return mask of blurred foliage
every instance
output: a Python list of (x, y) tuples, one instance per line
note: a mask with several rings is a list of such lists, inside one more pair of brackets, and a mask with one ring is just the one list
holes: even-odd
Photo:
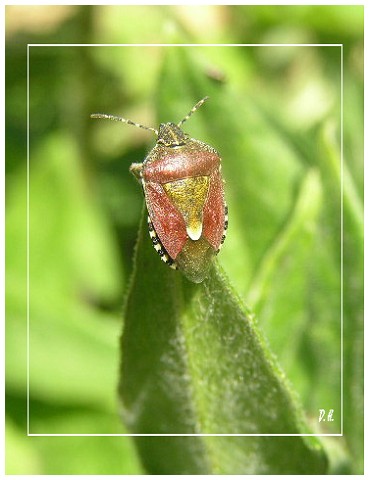
[[(53, 6), (6, 6), (6, 258), (7, 290), (6, 294), (7, 474), (128, 474), (158, 471), (156, 459), (166, 454), (166, 446), (181, 440), (147, 438), (140, 449), (141, 461), (131, 437), (26, 437), (27, 326), (26, 322), (27, 198), (27, 44), (61, 44), (292, 43), (343, 43), (344, 90), (343, 103), (344, 151), (343, 180), (343, 268), (341, 272), (341, 199), (340, 141), (341, 47), (318, 46), (292, 47), (61, 46), (29, 46), (30, 251), (30, 432), (41, 434), (74, 434), (124, 433), (116, 396), (119, 365), (119, 339), (122, 329), (121, 312), (130, 274), (142, 203), (142, 192), (127, 170), (131, 162), (141, 160), (154, 141), (148, 132), (112, 123), (89, 120), (90, 112), (116, 113), (154, 127), (159, 121), (178, 121), (198, 99), (198, 91), (212, 98), (186, 125), (186, 132), (213, 145), (222, 154), (230, 221), (228, 237), (219, 260), (237, 292), (256, 314), (256, 321), (298, 395), (312, 432), (340, 433), (340, 419), (343, 414), (344, 437), (321, 438), (330, 460), (330, 472), (360, 474), (363, 467), (363, 6)], [(343, 277), (344, 411), (340, 399), (341, 364), (341, 273)], [(318, 410), (334, 408), (334, 423), (318, 423)]]

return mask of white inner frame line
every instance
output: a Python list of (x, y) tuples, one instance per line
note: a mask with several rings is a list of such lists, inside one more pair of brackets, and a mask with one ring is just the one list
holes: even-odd
[[(26, 289), (27, 301), (27, 436), (48, 436), (52, 437), (59, 436), (120, 436), (124, 437), (145, 436), (265, 436), (269, 437), (280, 436), (299, 436), (328, 437), (343, 436), (343, 190), (344, 186), (343, 171), (343, 44), (28, 44), (27, 47), (27, 215), (26, 221), (27, 231), (27, 243), (26, 250), (27, 258), (26, 262), (27, 274), (27, 285)], [(29, 404), (30, 396), (30, 316), (29, 312), (30, 302), (30, 284), (29, 275), (30, 271), (29, 266), (30, 253), (29, 242), (30, 210), (29, 206), (30, 194), (30, 135), (29, 131), (30, 123), (30, 111), (29, 107), (30, 93), (30, 81), (29, 77), (30, 57), (30, 47), (221, 47), (340, 47), (341, 51), (340, 58), (341, 58), (340, 117), (340, 229), (340, 239), (341, 243), (340, 252), (340, 297), (341, 351), (340, 356), (341, 372), (340, 377), (341, 403), (341, 424), (340, 433), (298, 433), (294, 434), (290, 433), (284, 434), (250, 434), (246, 433), (234, 434), (209, 434), (205, 433), (191, 434), (155, 434), (121, 433), (103, 434), (63, 433), (59, 434), (53, 433), (30, 433), (30, 408)]]

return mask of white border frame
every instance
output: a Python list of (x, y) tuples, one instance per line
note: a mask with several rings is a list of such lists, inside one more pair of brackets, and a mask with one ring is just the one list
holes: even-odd
[[(343, 436), (343, 189), (344, 185), (343, 170), (343, 44), (188, 44), (165, 44), (157, 43), (155, 44), (27, 44), (27, 217), (26, 221), (27, 227), (27, 245), (26, 249), (27, 255), (27, 328), (27, 436), (34, 437), (83, 437), (87, 436), (98, 437), (138, 437), (142, 436), (165, 437), (171, 436), (190, 437), (234, 436), (239, 437), (249, 436), (279, 437), (285, 436), (308, 437), (334, 437)], [(30, 47), (289, 47), (341, 47), (341, 65), (340, 69), (341, 75), (340, 100), (340, 240), (341, 244), (340, 253), (340, 322), (341, 326), (340, 355), (341, 373), (340, 378), (341, 402), (341, 420), (340, 433), (316, 433), (258, 434), (253, 433), (227, 434), (216, 433), (212, 434), (203, 433), (185, 434), (160, 434), (150, 433), (146, 434), (132, 433), (91, 434), (55, 433), (30, 433), (30, 410), (29, 406), (30, 394), (30, 317), (29, 312), (30, 303), (29, 260), (30, 256), (29, 241), (30, 211), (29, 207), (30, 193), (29, 181), (30, 177), (30, 136), (29, 132), (30, 120), (29, 104), (30, 96), (29, 87)]]

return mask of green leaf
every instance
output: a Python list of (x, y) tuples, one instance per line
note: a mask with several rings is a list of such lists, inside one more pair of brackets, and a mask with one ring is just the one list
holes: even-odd
[[(120, 392), (124, 409), (124, 418), (130, 431), (138, 433), (273, 434), (309, 433), (303, 423), (302, 416), (279, 368), (269, 353), (252, 317), (232, 290), (219, 266), (215, 264), (208, 278), (200, 285), (191, 284), (178, 272), (171, 270), (158, 259), (151, 246), (143, 215), (137, 247), (135, 269), (125, 309), (125, 327), (122, 339), (122, 359)], [(321, 449), (316, 441), (302, 437), (273, 438), (255, 436), (251, 437), (201, 437), (177, 439), (137, 440), (149, 473), (217, 473), (221, 474), (254, 473), (325, 473), (326, 461)], [(167, 448), (167, 455), (161, 458), (155, 450)], [(287, 456), (282, 454), (282, 443)]]
[[(267, 250), (248, 292), (248, 300), (253, 306), (273, 350), (278, 356), (289, 378), (299, 392), (306, 411), (311, 420), (314, 431), (319, 432), (325, 427), (325, 433), (340, 433), (340, 315), (338, 296), (340, 278), (338, 269), (333, 261), (330, 248), (323, 248), (326, 241), (322, 231), (327, 222), (323, 213), (323, 188), (318, 168), (310, 168), (302, 181), (293, 209), (271, 247)], [(335, 421), (320, 425), (318, 421), (318, 411), (323, 408), (335, 409)], [(323, 370), (321, 361), (325, 358), (326, 368)], [(320, 389), (314, 388), (318, 381), (321, 385)]]
[[(253, 434), (257, 436), (215, 437), (137, 438), (137, 443), (144, 463), (149, 473), (219, 473), (223, 474), (258, 473), (325, 473), (326, 459), (318, 442), (313, 437), (264, 437), (259, 434), (309, 433), (303, 415), (283, 374), (269, 350), (251, 314), (234, 292), (218, 264), (214, 265), (208, 278), (200, 285), (191, 284), (178, 272), (173, 272), (158, 259), (151, 246), (143, 215), (135, 258), (134, 271), (125, 307), (125, 324), (123, 337), (120, 391), (126, 424), (130, 431), (139, 433), (214, 434)], [(193, 136), (215, 145), (211, 138), (222, 139), (225, 176), (232, 179), (231, 189), (226, 185), (227, 199), (234, 214), (229, 235), (231, 245), (237, 237), (238, 253), (230, 270), (237, 273), (237, 285), (246, 285), (262, 254), (291, 209), (292, 194), (303, 168), (294, 155), (255, 108), (236, 112), (228, 103), (234, 95), (214, 85), (201, 73), (205, 68), (204, 58), (208, 49), (183, 49), (175, 47), (166, 51), (162, 80), (158, 93), (160, 121), (179, 121), (197, 100), (208, 94), (213, 100), (194, 115), (185, 130)], [(246, 238), (242, 235), (245, 218), (252, 218), (253, 227)], [(274, 176), (271, 175), (270, 158), (274, 159)], [(239, 201), (249, 193), (249, 202)], [(309, 185), (314, 184), (317, 176), (308, 180)], [(245, 136), (245, 124), (252, 128)], [(235, 243), (230, 251), (235, 253)]]
[[(360, 197), (345, 159), (343, 161), (343, 235), (341, 239), (340, 220), (337, 209), (334, 216), (335, 198), (339, 198), (341, 185), (340, 170), (340, 154), (332, 127), (329, 123), (321, 132), (320, 142), (322, 151), (321, 166), (323, 179), (325, 179), (327, 194), (327, 207), (332, 216), (328, 216), (333, 233), (333, 237), (341, 240), (343, 248), (343, 338), (344, 367), (343, 371), (344, 379), (344, 405), (343, 418), (346, 441), (354, 459), (353, 464), (355, 473), (363, 473), (364, 425), (363, 421), (364, 403), (364, 332), (363, 328), (364, 310), (364, 242), (363, 219), (363, 207)], [(336, 257), (339, 264), (340, 255), (339, 246)]]
[(29, 444), (29, 438), (25, 435), (24, 430), (19, 429), (13, 422), (7, 419), (6, 424), (6, 457), (5, 455), (6, 471), (7, 475), (33, 474), (37, 475), (40, 471), (40, 460), (37, 453)]

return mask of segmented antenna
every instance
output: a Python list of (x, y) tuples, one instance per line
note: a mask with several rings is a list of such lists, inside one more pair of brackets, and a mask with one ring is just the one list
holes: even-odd
[(199, 109), (202, 104), (210, 97), (206, 96), (197, 103), (190, 111), (177, 125), (179, 127), (181, 127), (182, 124), (189, 119), (189, 118), (195, 111)]
[(158, 136), (158, 130), (154, 128), (145, 126), (141, 124), (131, 121), (133, 120), (126, 119), (122, 117), (117, 116), (108, 114), (96, 113), (90, 115), (91, 118), (98, 118), (107, 119), (115, 121), (121, 122), (140, 128), (147, 130), (152, 131)]

